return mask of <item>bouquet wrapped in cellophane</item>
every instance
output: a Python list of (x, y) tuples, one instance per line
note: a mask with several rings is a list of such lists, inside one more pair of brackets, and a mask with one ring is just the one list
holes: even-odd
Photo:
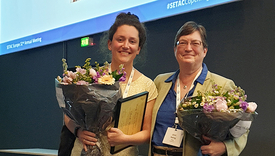
[(120, 66), (120, 70), (113, 72), (109, 71), (109, 64), (105, 62), (104, 66), (100, 67), (98, 63), (95, 61), (96, 67), (92, 68), (90, 64), (90, 58), (85, 60), (85, 64), (83, 67), (77, 66), (75, 72), (67, 70), (67, 64), (65, 59), (63, 59), (63, 65), (64, 71), (62, 79), (59, 75), (56, 79), (56, 94), (58, 102), (64, 113), (73, 120), (81, 127), (85, 130), (91, 131), (96, 134), (98, 141), (95, 146), (89, 146), (87, 153), (83, 150), (81, 154), (85, 155), (102, 156), (102, 146), (99, 135), (104, 132), (107, 127), (111, 124), (113, 120), (114, 110), (118, 99), (122, 97), (119, 85), (119, 81), (125, 81), (125, 74), (124, 70), (123, 65)]
[(257, 116), (257, 112), (254, 111), (257, 107), (257, 104), (253, 102), (246, 102), (247, 95), (246, 97), (244, 90), (239, 87), (235, 87), (232, 91), (221, 92), (222, 87), (217, 85), (213, 83), (212, 88), (214, 89), (210, 92), (201, 93), (199, 90), (197, 96), (188, 98), (183, 100), (180, 104), (178, 108), (177, 113), (179, 121), (179, 125), (191, 135), (197, 139), (203, 144), (208, 144), (207, 140), (203, 139), (203, 136), (207, 137), (213, 140), (222, 141), (236, 137), (239, 137), (248, 131), (252, 122), (255, 118)]

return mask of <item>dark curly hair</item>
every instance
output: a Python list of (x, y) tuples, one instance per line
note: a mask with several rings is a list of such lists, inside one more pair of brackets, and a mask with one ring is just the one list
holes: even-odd
[(139, 19), (136, 15), (129, 12), (127, 13), (122, 13), (118, 14), (115, 20), (115, 21), (108, 31), (104, 32), (100, 40), (100, 47), (99, 52), (103, 54), (104, 54), (105, 60), (110, 60), (111, 58), (111, 53), (106, 53), (109, 51), (107, 45), (108, 40), (112, 41), (113, 39), (113, 37), (117, 30), (119, 26), (126, 25), (133, 26), (138, 30), (139, 36), (139, 46), (141, 50), (139, 54), (135, 59), (134, 62), (134, 64), (139, 63), (141, 66), (145, 64), (146, 60), (146, 40), (147, 36), (146, 29), (143, 23), (141, 23)]
[(139, 33), (139, 46), (142, 50), (142, 48), (146, 40), (146, 31), (144, 25), (140, 22), (138, 17), (135, 15), (129, 12), (127, 13), (121, 13), (117, 16), (115, 21), (113, 25), (110, 28), (108, 32), (109, 32), (109, 34), (108, 39), (112, 41), (113, 37), (113, 36), (117, 30), (119, 26), (124, 25), (134, 26), (138, 31)]

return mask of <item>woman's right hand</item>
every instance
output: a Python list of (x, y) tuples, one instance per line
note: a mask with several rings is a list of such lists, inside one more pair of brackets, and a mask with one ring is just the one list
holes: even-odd
[(96, 136), (96, 134), (86, 130), (84, 130), (81, 128), (77, 131), (77, 135), (80, 142), (82, 142), (84, 150), (87, 151), (87, 145), (91, 145), (92, 146), (96, 145), (97, 139), (95, 138)]

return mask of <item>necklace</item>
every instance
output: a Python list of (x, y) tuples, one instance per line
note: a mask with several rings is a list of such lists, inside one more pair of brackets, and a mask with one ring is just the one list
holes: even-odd
[(186, 84), (183, 88), (184, 89), (188, 88), (187, 87)]

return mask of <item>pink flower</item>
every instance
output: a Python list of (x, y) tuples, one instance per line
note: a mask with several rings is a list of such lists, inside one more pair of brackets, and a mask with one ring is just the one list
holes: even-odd
[(78, 72), (84, 75), (85, 73), (86, 75), (86, 70), (81, 68), (76, 68), (76, 72)]
[(89, 75), (92, 77), (97, 75), (97, 73), (92, 67), (89, 71)]
[(216, 107), (217, 111), (227, 110), (228, 109), (227, 102), (223, 99), (225, 98), (218, 98), (216, 103)]
[(203, 105), (203, 109), (207, 112), (211, 112), (215, 109), (213, 105), (208, 105), (210, 104), (206, 103)]
[(72, 84), (72, 80), (74, 80), (70, 77), (67, 76), (63, 77), (63, 83), (66, 84)]
[(68, 71), (68, 75), (67, 73), (68, 77), (69, 77), (73, 79), (77, 78), (76, 77), (76, 73), (72, 72), (73, 71)]
[(248, 102), (248, 106), (246, 112), (254, 112), (256, 110), (257, 106), (258, 105), (254, 102)]
[(85, 81), (81, 80), (82, 81), (79, 81), (75, 84), (80, 85), (88, 85), (89, 83)]

